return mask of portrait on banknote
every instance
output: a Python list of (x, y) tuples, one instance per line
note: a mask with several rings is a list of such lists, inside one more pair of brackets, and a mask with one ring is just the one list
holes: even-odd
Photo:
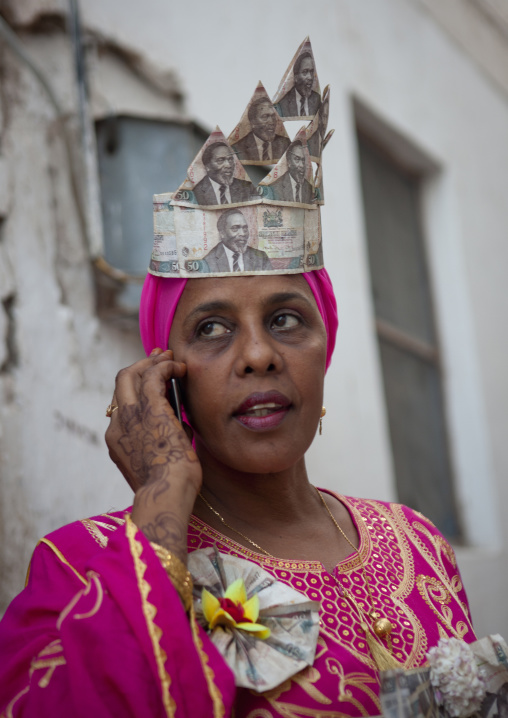
[(265, 198), (280, 202), (289, 202), (298, 204), (311, 205), (315, 200), (315, 194), (312, 173), (312, 166), (306, 143), (306, 131), (303, 127), (289, 147), (281, 160), (265, 179), (260, 182), (259, 187)]
[(222, 132), (217, 128), (210, 136), (198, 154), (189, 168), (187, 178), (174, 195), (174, 202), (210, 207), (220, 205), (229, 205), (256, 200), (258, 196), (256, 190)]
[(262, 83), (259, 83), (240, 121), (231, 134), (228, 139), (239, 160), (244, 164), (275, 164), (283, 155), (290, 143), (284, 124), (275, 109)]
[(228, 272), (257, 271), (270, 271), (272, 266), (266, 253), (248, 245), (251, 233), (244, 208), (232, 208), (221, 213), (217, 213), (217, 232), (219, 241), (203, 258), (206, 263), (208, 271), (213, 273)]
[(273, 101), (274, 106), (281, 117), (287, 120), (312, 119), (320, 108), (321, 97), (313, 53), (309, 39), (307, 38), (298, 49), (283, 78)]

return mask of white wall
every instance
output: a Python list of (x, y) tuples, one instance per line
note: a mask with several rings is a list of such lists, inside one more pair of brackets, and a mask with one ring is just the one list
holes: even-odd
[[(508, 183), (508, 94), (438, 23), (419, 0), (282, 0), (271, 4), (269, 15), (242, 1), (172, 3), (162, 0), (127, 3), (123, 0), (87, 0), (81, 5), (85, 22), (175, 70), (187, 97), (188, 114), (207, 126), (219, 124), (226, 133), (236, 124), (259, 78), (272, 93), (300, 41), (309, 33), (313, 44), (321, 86), (332, 83), (330, 126), (337, 130), (325, 153), (326, 205), (323, 211), (326, 262), (335, 284), (341, 321), (335, 359), (327, 379), (324, 435), (317, 438), (310, 453), (311, 480), (344, 493), (393, 499), (395, 492), (381, 377), (374, 332), (354, 131), (353, 96), (362, 102), (440, 167), (426, 187), (424, 215), (445, 368), (447, 407), (460, 507), (472, 547), (460, 548), (460, 560), (479, 634), (496, 631), (508, 635), (508, 610), (501, 598), (508, 590), (506, 567), (508, 538), (503, 517), (508, 507), (508, 489), (504, 480), (508, 467), (508, 383), (504, 373), (508, 355), (508, 333), (505, 328), (508, 300), (504, 279), (508, 260), (506, 187)], [(46, 138), (35, 133), (40, 97), (32, 116), (17, 110), (15, 138), (24, 137), (12, 186), (13, 203), (7, 239), (19, 294), (16, 313), (21, 360), (14, 378), (14, 399), (4, 408), (4, 446), (12, 452), (6, 473), (18, 506), (20, 538), (31, 539), (64, 521), (129, 500), (103, 450), (57, 428), (55, 410), (100, 434), (115, 372), (139, 353), (137, 338), (106, 328), (93, 317), (90, 279), (83, 257), (71, 268), (58, 256), (63, 243), (80, 244), (72, 234), (72, 220), (66, 214), (56, 242), (46, 168), (52, 163)], [(44, 216), (28, 217), (19, 197), (34, 194)], [(29, 145), (36, 161), (32, 167), (22, 165)], [(27, 273), (17, 269), (28, 250), (31, 261)], [(13, 240), (25, 236), (27, 245)]]

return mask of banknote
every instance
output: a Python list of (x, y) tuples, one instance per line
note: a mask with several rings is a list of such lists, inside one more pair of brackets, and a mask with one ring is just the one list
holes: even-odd
[(315, 62), (309, 37), (306, 37), (299, 47), (283, 76), (273, 100), (274, 107), (284, 120), (299, 120), (312, 119), (317, 112), (321, 103), (321, 96), (318, 78), (315, 67)]
[(437, 718), (445, 715), (437, 702), (433, 687), (430, 681), (430, 667), (408, 671), (394, 669), (382, 672), (380, 678), (381, 693), (380, 698), (384, 718)]
[[(439, 705), (435, 692), (430, 680), (430, 666), (410, 670), (396, 669), (380, 672), (380, 698), (384, 718), (451, 718), (444, 706)], [(475, 714), (475, 718), (501, 718), (508, 715), (508, 647), (500, 635), (490, 635), (470, 645), (478, 666), (482, 670), (486, 683), (486, 694), (479, 711)]]
[(172, 193), (154, 196), (154, 242), (149, 271), (157, 276), (178, 277), (220, 276), (237, 272), (241, 274), (298, 273), (323, 267), (320, 213), (318, 207), (309, 210), (302, 207), (279, 205), (258, 200), (258, 204), (229, 208), (217, 208), (213, 211), (174, 204)]
[(306, 133), (308, 150), (312, 161), (317, 162), (321, 162), (321, 156), (324, 146), (324, 142), (327, 130), (329, 114), (330, 92), (328, 85), (323, 92), (323, 98), (318, 112), (308, 126)]
[(302, 127), (279, 162), (263, 180), (258, 184), (258, 191), (264, 199), (280, 202), (287, 202), (297, 205), (311, 206), (316, 203), (312, 166), (307, 144), (306, 128)]
[(321, 218), (320, 211), (315, 212), (305, 212), (305, 219), (306, 225), (304, 229), (305, 243), (305, 249), (303, 265), (307, 271), (309, 271), (323, 267), (323, 248), (322, 239)]
[(283, 122), (275, 110), (263, 84), (259, 82), (250, 101), (239, 122), (227, 140), (243, 165), (259, 165), (274, 164), (278, 162), (290, 144), (290, 140)]
[(211, 134), (187, 170), (187, 177), (174, 194), (173, 202), (183, 206), (200, 206), (204, 207), (231, 206), (256, 201), (259, 197), (257, 191), (221, 130), (217, 127)]

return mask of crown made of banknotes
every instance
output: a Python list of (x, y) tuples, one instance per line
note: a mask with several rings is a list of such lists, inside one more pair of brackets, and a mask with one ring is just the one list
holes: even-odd
[[(298, 49), (283, 77), (275, 96), (271, 99), (260, 81), (238, 124), (227, 139), (218, 127), (211, 134), (188, 169), (186, 178), (176, 192), (154, 195), (154, 242), (149, 272), (157, 276), (188, 278), (235, 275), (301, 273), (323, 268), (320, 207), (324, 202), (322, 164), (322, 152), (334, 131), (326, 133), (329, 109), (329, 87), (321, 94), (310, 41), (307, 37)], [(272, 166), (268, 174), (255, 186), (245, 169), (249, 165)], [(310, 121), (300, 128), (292, 141), (283, 123), (291, 120)]]

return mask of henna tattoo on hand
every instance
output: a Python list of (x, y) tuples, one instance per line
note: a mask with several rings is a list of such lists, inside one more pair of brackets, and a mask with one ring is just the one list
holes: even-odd
[(138, 425), (142, 424), (142, 416), (140, 407), (136, 405), (128, 405), (121, 408), (121, 420), (126, 432), (127, 433), (133, 430)]
[(171, 484), (167, 478), (164, 478), (165, 467), (161, 466), (156, 466), (153, 470), (153, 475), (149, 483), (145, 484), (139, 492), (138, 491), (137, 499), (142, 501), (143, 505), (146, 507), (150, 503), (154, 504), (171, 488)]
[(137, 405), (128, 405), (121, 408), (119, 414), (120, 422), (124, 431), (118, 440), (123, 453), (128, 457), (132, 470), (139, 478), (141, 484), (163, 478), (171, 469), (171, 464), (175, 469), (178, 464), (193, 464), (199, 461), (181, 425), (166, 411), (156, 413), (151, 405), (143, 398), (141, 408)]
[(185, 525), (177, 514), (168, 511), (157, 514), (151, 522), (144, 524), (139, 527), (149, 541), (159, 544), (174, 554), (182, 561), (186, 563), (187, 554), (186, 547), (187, 530)]

